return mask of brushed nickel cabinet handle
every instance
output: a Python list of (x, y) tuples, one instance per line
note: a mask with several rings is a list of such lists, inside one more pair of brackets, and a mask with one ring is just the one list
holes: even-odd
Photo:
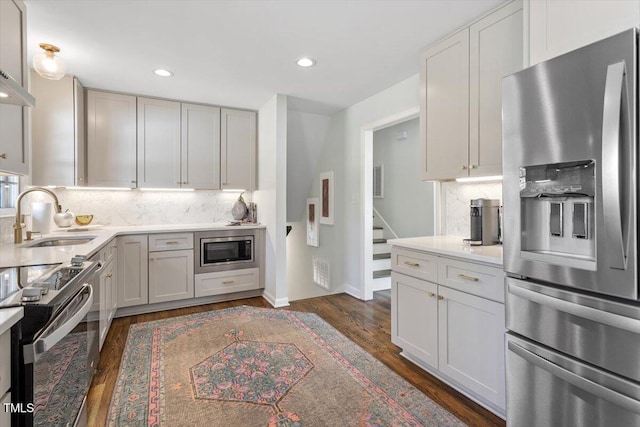
[(476, 282), (480, 280), (479, 279), (475, 277), (470, 276), (463, 274), (458, 274), (458, 276), (457, 277), (464, 280)]
[(178, 244), (180, 242), (176, 241), (166, 241), (168, 242), (164, 242), (168, 245)]
[(113, 273), (111, 272), (109, 274), (108, 272), (105, 276), (108, 278), (111, 278), (113, 275)]
[(0, 153), (0, 158), (5, 159), (7, 159), (7, 154), (5, 153), (1, 154)]
[(462, 170), (466, 170), (467, 168), (467, 166), (465, 165), (461, 165), (460, 169)]
[(470, 164), (469, 167), (469, 169), (475, 169), (477, 166), (473, 164)]
[(222, 284), (231, 284), (235, 282), (234, 280), (226, 280), (228, 281), (223, 281)]
[(418, 267), (421, 265), (418, 263), (416, 263), (408, 261), (404, 261), (404, 264), (412, 267)]
[(445, 297), (440, 295), (436, 298), (439, 300), (444, 300), (445, 298)]
[(435, 293), (433, 292), (428, 292), (428, 296), (430, 297), (434, 297), (435, 295)]
[(137, 182), (138, 181), (134, 180), (129, 181), (134, 184), (137, 183)]

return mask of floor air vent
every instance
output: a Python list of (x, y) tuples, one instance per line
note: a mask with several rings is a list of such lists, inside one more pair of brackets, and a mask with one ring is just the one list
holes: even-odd
[(313, 257), (313, 279), (315, 284), (327, 290), (331, 289), (330, 288), (330, 265), (328, 260), (321, 258), (317, 257)]

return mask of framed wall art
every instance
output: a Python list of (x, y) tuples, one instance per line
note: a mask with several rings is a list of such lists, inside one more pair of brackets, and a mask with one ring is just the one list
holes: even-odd
[(321, 197), (320, 202), (320, 223), (332, 225), (334, 224), (334, 171), (320, 173), (320, 193)]
[(306, 212), (307, 224), (307, 245), (318, 247), (319, 243), (319, 199), (317, 198), (311, 198), (307, 200), (307, 208)]

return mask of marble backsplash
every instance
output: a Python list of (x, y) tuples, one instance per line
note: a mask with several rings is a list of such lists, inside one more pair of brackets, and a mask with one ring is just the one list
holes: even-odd
[[(79, 190), (54, 189), (64, 210), (68, 209), (76, 214), (94, 214), (93, 224), (100, 224), (113, 226), (212, 223), (232, 220), (231, 207), (240, 194), (236, 192), (208, 191), (171, 192), (133, 190), (129, 191)], [(0, 217), (0, 243), (7, 243), (13, 241), (13, 229), (14, 217)], [(34, 193), (25, 197), (22, 209), (30, 214), (31, 202), (39, 201), (50, 202), (50, 198), (44, 194)], [(243, 197), (247, 203), (251, 200), (251, 193), (245, 193)], [(30, 225), (30, 219), (27, 215), (26, 222)], [(258, 219), (261, 212), (258, 205)]]
[(502, 183), (459, 183), (454, 181), (452, 182), (443, 182), (441, 190), (442, 198), (442, 234), (447, 235), (470, 236), (470, 212), (469, 207), (471, 199), (485, 198), (486, 199), (497, 199), (502, 201)]

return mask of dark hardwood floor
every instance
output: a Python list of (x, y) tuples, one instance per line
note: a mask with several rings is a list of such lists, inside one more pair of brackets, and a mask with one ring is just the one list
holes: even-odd
[[(439, 404), (470, 426), (506, 426), (504, 421), (400, 356), (400, 349), (390, 342), (390, 291), (375, 292), (373, 301), (364, 302), (345, 294), (341, 294), (292, 302), (286, 309), (316, 313), (342, 333), (404, 378)], [(243, 305), (262, 307), (271, 307), (262, 297), (252, 298), (114, 319), (101, 354), (99, 366), (88, 395), (88, 423), (90, 427), (105, 426), (110, 402), (127, 336), (129, 325), (136, 323)]]

